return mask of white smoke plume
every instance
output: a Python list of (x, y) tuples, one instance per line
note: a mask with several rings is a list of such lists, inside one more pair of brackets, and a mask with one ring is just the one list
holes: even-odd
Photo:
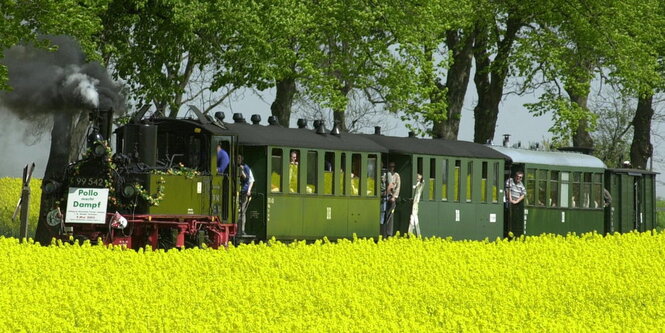
[(74, 72), (66, 77), (63, 85), (68, 90), (72, 91), (75, 97), (80, 98), (81, 102), (95, 108), (99, 106), (99, 96), (96, 87), (99, 83), (99, 80), (92, 78), (85, 74), (78, 72)]

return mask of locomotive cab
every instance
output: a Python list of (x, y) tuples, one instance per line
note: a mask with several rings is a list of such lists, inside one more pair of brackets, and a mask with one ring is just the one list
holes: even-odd
[[(144, 200), (143, 205), (136, 207), (140, 213), (157, 214), (177, 213), (182, 214), (206, 214), (217, 215), (228, 221), (231, 211), (230, 202), (224, 193), (231, 193), (234, 169), (231, 165), (224, 174), (217, 174), (216, 146), (220, 144), (231, 157), (235, 153), (233, 136), (213, 135), (198, 124), (165, 119), (154, 123), (132, 124), (119, 128), (117, 146), (121, 159), (125, 161), (128, 175), (120, 186), (132, 194), (131, 188), (141, 187), (157, 201)], [(129, 199), (136, 199), (130, 195)]]

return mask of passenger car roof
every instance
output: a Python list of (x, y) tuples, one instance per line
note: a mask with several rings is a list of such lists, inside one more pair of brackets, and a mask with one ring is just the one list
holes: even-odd
[(507, 156), (501, 153), (491, 149), (484, 145), (466, 141), (453, 141), (449, 140), (409, 137), (397, 137), (372, 134), (364, 134), (365, 137), (387, 148), (391, 153), (406, 154), (420, 154), (478, 158), (499, 159), (508, 160)]
[(318, 149), (339, 150), (370, 152), (388, 152), (384, 147), (366, 138), (362, 135), (347, 133), (341, 133), (338, 135), (333, 135), (328, 131), (324, 134), (318, 134), (314, 129), (308, 128), (288, 128), (277, 125), (263, 125), (243, 123), (234, 123), (232, 124), (225, 124), (231, 132), (238, 136), (238, 141), (241, 145), (252, 146), (277, 146), (298, 147)]
[(519, 163), (536, 164), (571, 167), (580, 167), (597, 168), (606, 169), (605, 165), (601, 160), (594, 156), (573, 152), (544, 151), (516, 148), (512, 148), (500, 146), (487, 146), (496, 151), (509, 156), (513, 163)]

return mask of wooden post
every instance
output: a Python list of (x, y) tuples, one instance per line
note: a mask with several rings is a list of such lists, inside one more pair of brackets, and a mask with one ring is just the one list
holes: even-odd
[(23, 241), (27, 240), (28, 230), (29, 202), (30, 204), (30, 182), (33, 171), (34, 171), (35, 163), (32, 164), (29, 169), (27, 164), (23, 171), (23, 181), (22, 192), (20, 202), (20, 222), (19, 239)]

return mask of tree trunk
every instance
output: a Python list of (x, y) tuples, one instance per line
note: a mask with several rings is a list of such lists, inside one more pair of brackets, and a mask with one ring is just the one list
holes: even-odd
[[(54, 115), (54, 124), (51, 133), (51, 141), (50, 152), (44, 176), (44, 181), (51, 180), (62, 182), (64, 171), (69, 162), (72, 121), (72, 115), (65, 112), (59, 112)], [(35, 240), (43, 245), (49, 245), (53, 236), (52, 230), (46, 225), (46, 214), (55, 207), (57, 198), (46, 195), (42, 192), (39, 217), (35, 236)]]
[(653, 146), (650, 140), (651, 122), (654, 112), (652, 105), (653, 101), (653, 93), (639, 98), (635, 115), (632, 122), (634, 129), (634, 135), (630, 151), (631, 163), (633, 167), (641, 169), (646, 169), (648, 159), (652, 157), (653, 151)]
[(296, 92), (296, 83), (294, 78), (290, 77), (276, 81), (276, 95), (275, 99), (271, 105), (271, 114), (278, 118), (279, 124), (285, 127), (289, 127), (294, 96)]
[(511, 14), (506, 23), (506, 30), (503, 39), (497, 41), (497, 52), (494, 60), (490, 62), (488, 51), (489, 38), (490, 34), (487, 27), (480, 24), (477, 26), (474, 50), (474, 54), (476, 61), (476, 71), (474, 78), (478, 95), (478, 103), (474, 109), (474, 142), (479, 143), (485, 143), (489, 142), (494, 138), (499, 109), (499, 104), (503, 96), (504, 84), (508, 74), (509, 66), (509, 58), (517, 33), (523, 24)]
[(464, 99), (468, 86), (473, 54), (473, 34), (454, 31), (448, 31), (446, 41), (448, 49), (453, 51), (453, 62), (447, 73), (445, 87), (441, 86), (440, 89), (447, 88), (446, 98), (447, 100), (446, 119), (442, 121), (435, 121), (432, 128), (433, 137), (449, 140), (457, 140), (461, 115), (461, 111), (464, 103)]
[[(588, 130), (588, 124), (586, 119), (581, 119), (579, 122), (577, 127), (574, 132), (572, 137), (573, 141), (573, 146), (576, 147), (593, 148), (594, 145), (593, 140)], [(575, 103), (587, 112), (590, 112), (588, 108), (588, 94), (578, 94), (570, 89), (565, 89), (570, 97), (571, 101)]]
[[(341, 109), (333, 109), (333, 121), (338, 124), (338, 127), (341, 132), (348, 132), (348, 128), (346, 122), (346, 107)], [(347, 96), (351, 90), (351, 85), (347, 82), (343, 82), (343, 85), (339, 88), (340, 96)]]
[[(156, 109), (155, 111), (155, 115), (158, 116), (162, 116), (166, 115), (166, 111), (167, 103), (163, 101), (160, 101), (154, 100), (153, 103), (154, 104)], [(176, 115), (173, 117), (177, 116), (177, 112)]]
[(334, 123), (338, 124), (338, 127), (341, 132), (348, 132), (348, 130), (346, 124), (346, 116), (344, 108), (339, 110), (333, 110), (333, 119)]
[[(187, 87), (187, 85), (190, 81), (191, 76), (198, 62), (196, 58), (190, 53), (186, 58), (186, 63), (184, 67), (182, 74), (180, 74), (180, 68), (178, 68), (178, 71), (170, 72), (169, 71), (168, 76), (174, 81), (179, 82), (178, 85), (179, 90), (173, 95), (173, 99), (170, 106), (169, 118), (177, 118), (180, 109), (183, 103), (183, 95)], [(181, 58), (182, 61), (182, 55)]]

